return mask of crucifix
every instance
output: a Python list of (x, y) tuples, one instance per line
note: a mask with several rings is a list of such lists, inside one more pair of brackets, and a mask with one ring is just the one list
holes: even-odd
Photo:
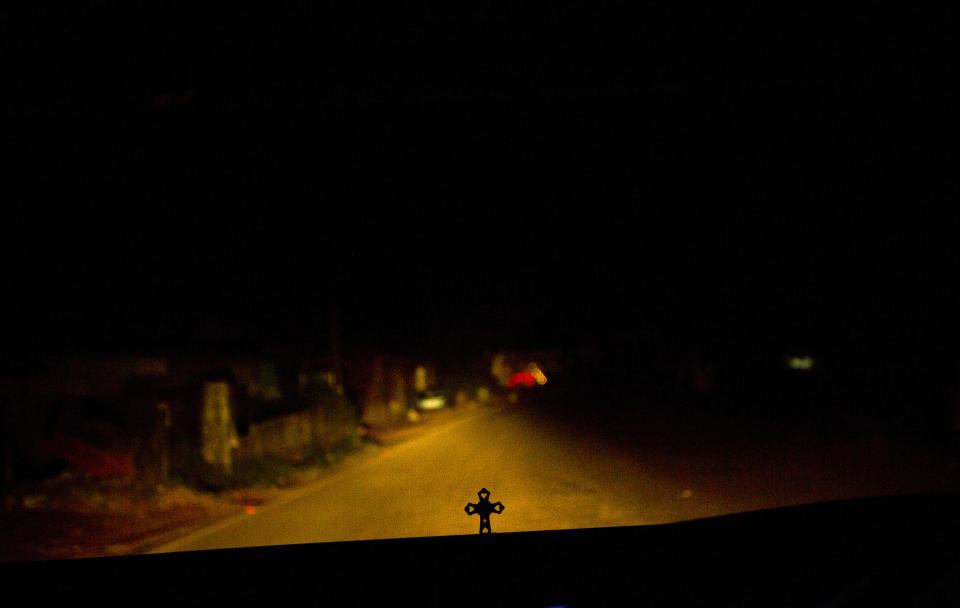
[(487, 533), (492, 533), (490, 526), (490, 514), (493, 513), (501, 514), (505, 508), (501, 502), (491, 503), (489, 501), (490, 492), (483, 487), (478, 493), (479, 501), (477, 504), (471, 503), (466, 504), (465, 510), (468, 515), (476, 514), (480, 514), (480, 534)]

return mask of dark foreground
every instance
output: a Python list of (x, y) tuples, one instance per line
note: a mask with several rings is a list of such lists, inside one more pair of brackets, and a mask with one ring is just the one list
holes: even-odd
[(333, 602), (337, 605), (538, 606), (686, 605), (795, 606), (955, 605), (960, 596), (960, 495), (941, 495), (866, 499), (796, 507), (689, 522), (655, 526), (318, 544), (0, 565), (0, 583), (8, 594), (20, 594), (45, 606), (88, 601), (100, 606), (180, 603), (255, 606)]

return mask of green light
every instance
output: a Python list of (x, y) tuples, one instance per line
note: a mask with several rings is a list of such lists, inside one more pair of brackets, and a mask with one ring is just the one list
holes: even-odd
[(799, 357), (797, 356), (788, 357), (788, 365), (791, 369), (803, 371), (808, 371), (814, 367), (814, 361), (812, 357), (808, 356)]

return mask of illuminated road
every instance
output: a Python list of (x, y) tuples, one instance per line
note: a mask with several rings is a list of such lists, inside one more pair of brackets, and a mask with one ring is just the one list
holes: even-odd
[(467, 517), (463, 509), (483, 486), (492, 492), (491, 500), (504, 502), (505, 513), (492, 516), (493, 532), (503, 532), (660, 523), (769, 507), (870, 494), (929, 489), (945, 476), (927, 461), (917, 464), (927, 472), (926, 482), (914, 474), (913, 465), (895, 464), (899, 456), (888, 446), (812, 447), (810, 438), (798, 437), (792, 447), (761, 441), (740, 440), (734, 447), (722, 430), (692, 423), (668, 431), (626, 420), (601, 433), (541, 409), (516, 407), (508, 410), (481, 412), (379, 453), (249, 515), (235, 517), (156, 549), (160, 551), (477, 533), (478, 516)]

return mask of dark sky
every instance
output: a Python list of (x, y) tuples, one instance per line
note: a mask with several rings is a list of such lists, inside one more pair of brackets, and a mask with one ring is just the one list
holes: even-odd
[(941, 210), (957, 201), (953, 138), (945, 127), (958, 97), (951, 69), (952, 37), (937, 14), (743, 13), (682, 14), (671, 11), (530, 14), (486, 8), (445, 14), (412, 11), (378, 14), (316, 9), (294, 14), (269, 9), (200, 13), (136, 9), (89, 1), (65, 12), (24, 14), (11, 39), (17, 71), (8, 115), (15, 160), (8, 234), (7, 333), (21, 344), (74, 345), (245, 340), (324, 344), (331, 305), (340, 308), (345, 347), (428, 351), (550, 344), (633, 343), (658, 335), (663, 341), (800, 344), (839, 349), (887, 341), (948, 349), (954, 339), (956, 253), (952, 213)]

